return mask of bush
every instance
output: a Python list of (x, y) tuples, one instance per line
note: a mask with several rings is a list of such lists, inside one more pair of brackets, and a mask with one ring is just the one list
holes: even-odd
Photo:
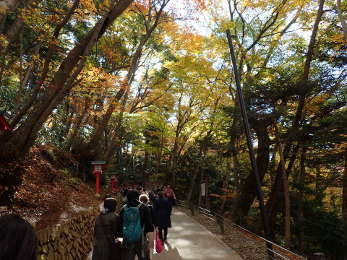
[(322, 251), (327, 255), (333, 258), (338, 259), (343, 259), (343, 250), (346, 245), (346, 235), (344, 231), (344, 225), (341, 219), (333, 212), (328, 212), (321, 208), (314, 208), (309, 210), (308, 214), (306, 214), (303, 227), (304, 231), (304, 240), (306, 244), (306, 248), (310, 251), (309, 253), (320, 251)]

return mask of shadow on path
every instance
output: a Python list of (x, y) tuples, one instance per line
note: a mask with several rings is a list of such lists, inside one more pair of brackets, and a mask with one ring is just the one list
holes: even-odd
[(168, 242), (165, 246), (165, 251), (159, 254), (152, 255), (152, 260), (241, 260), (242, 258), (238, 255), (204, 227), (188, 216), (184, 213), (176, 209), (172, 213), (172, 227), (168, 233)]
[(152, 255), (151, 259), (154, 260), (183, 260), (183, 258), (181, 257), (177, 248), (171, 246), (170, 243), (166, 243), (165, 245), (165, 249), (162, 253), (158, 254), (156, 254)]

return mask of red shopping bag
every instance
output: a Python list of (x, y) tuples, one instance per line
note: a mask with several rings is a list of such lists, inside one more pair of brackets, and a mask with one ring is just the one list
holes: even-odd
[(10, 125), (8, 123), (5, 118), (1, 113), (0, 111), (0, 131), (10, 131), (11, 129)]
[(157, 253), (161, 253), (163, 250), (164, 249), (162, 241), (159, 237), (159, 233), (157, 232), (156, 231), (155, 240), (155, 248), (154, 248)]

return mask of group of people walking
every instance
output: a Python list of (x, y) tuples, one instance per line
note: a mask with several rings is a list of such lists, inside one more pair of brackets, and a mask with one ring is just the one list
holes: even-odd
[(116, 199), (110, 196), (105, 196), (100, 213), (96, 220), (94, 232), (93, 260), (134, 260), (136, 256), (141, 260), (150, 260), (150, 249), (152, 246), (152, 241), (150, 233), (158, 232), (160, 240), (164, 243), (167, 242), (168, 230), (171, 226), (171, 217), (172, 207), (175, 203), (176, 199), (173, 191), (169, 185), (164, 187), (152, 190), (148, 192), (142, 188), (134, 189), (123, 188), (121, 192), (124, 205), (120, 207), (120, 213), (116, 215), (117, 203)]
[[(168, 234), (168, 230), (171, 226), (171, 217), (172, 207), (175, 203), (176, 199), (173, 190), (168, 186), (146, 192), (143, 188), (134, 189), (124, 188), (121, 193), (124, 197), (122, 203), (119, 214), (116, 213), (118, 202), (113, 196), (105, 196), (99, 214), (96, 219), (94, 231), (93, 248), (92, 260), (135, 260), (136, 255), (141, 260), (151, 260), (150, 248), (152, 247), (150, 240), (151, 234), (158, 232), (159, 237), (162, 242), (166, 242)], [(8, 214), (6, 210), (0, 210), (0, 259), (32, 260), (36, 259), (36, 251), (38, 240), (35, 230), (27, 221), (15, 214)]]

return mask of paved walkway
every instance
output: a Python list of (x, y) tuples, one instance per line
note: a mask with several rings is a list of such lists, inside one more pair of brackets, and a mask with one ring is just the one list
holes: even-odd
[(165, 246), (166, 250), (159, 254), (152, 255), (152, 260), (239, 260), (243, 259), (221, 241), (213, 234), (204, 227), (184, 213), (174, 209), (172, 216), (172, 227), (169, 231), (168, 238), (168, 242)]
[[(165, 243), (165, 250), (159, 254), (151, 254), (152, 260), (239, 260), (243, 259), (221, 241), (213, 234), (204, 227), (184, 213), (175, 209), (172, 215), (172, 228), (169, 229), (167, 245)], [(87, 258), (91, 260), (91, 255)]]

